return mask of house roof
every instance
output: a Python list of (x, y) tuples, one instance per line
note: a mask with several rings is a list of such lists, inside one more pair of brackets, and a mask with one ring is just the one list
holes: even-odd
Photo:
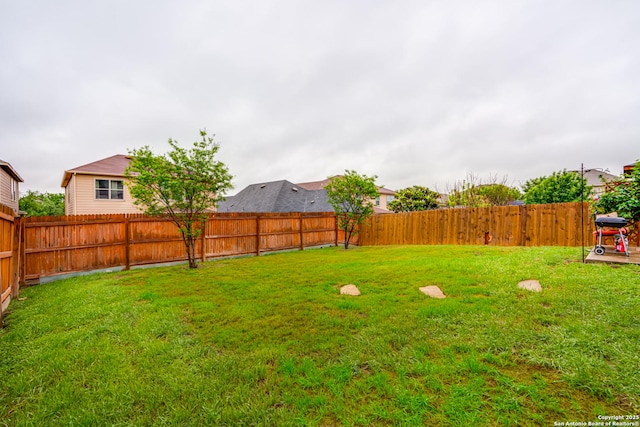
[[(336, 175), (329, 178), (319, 181), (315, 181), (295, 184), (307, 190), (322, 190), (332, 179), (336, 178), (340, 178), (344, 175)], [(395, 195), (395, 191), (387, 189), (383, 187), (377, 187), (379, 194), (388, 195)]]
[(311, 182), (299, 183), (297, 185), (307, 190), (322, 190), (332, 179), (342, 177), (342, 175), (338, 175), (319, 181), (315, 181)]
[(24, 181), (11, 165), (11, 164), (5, 161), (1, 160), (0, 161), (0, 168), (3, 170), (14, 179), (19, 182), (24, 182)]
[(218, 204), (218, 212), (332, 212), (333, 208), (327, 201), (326, 192), (322, 190), (307, 190), (286, 180), (275, 181), (250, 185), (234, 196), (228, 197)]
[(65, 171), (63, 177), (61, 186), (66, 187), (74, 174), (113, 176), (124, 177), (125, 173), (125, 170), (129, 164), (130, 160), (129, 156), (119, 154), (71, 169)]

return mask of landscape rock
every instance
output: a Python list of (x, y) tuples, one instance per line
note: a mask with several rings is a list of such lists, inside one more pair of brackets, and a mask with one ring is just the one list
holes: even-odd
[(342, 286), (340, 290), (340, 294), (347, 295), (356, 296), (360, 296), (361, 294), (359, 290), (356, 285), (350, 284), (348, 285)]
[(428, 286), (419, 288), (420, 291), (429, 296), (433, 298), (442, 299), (446, 298), (446, 297), (442, 291), (438, 286), (432, 285), (433, 286)]
[(536, 280), (527, 280), (519, 282), (518, 287), (521, 289), (523, 289), (535, 292), (541, 292), (542, 288), (540, 282)]

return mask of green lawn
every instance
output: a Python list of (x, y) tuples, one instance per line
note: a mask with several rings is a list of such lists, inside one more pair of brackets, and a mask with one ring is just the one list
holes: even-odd
[[(515, 248), (456, 246), (410, 246), (404, 247), (329, 248), (209, 262), (194, 271), (182, 266), (135, 270), (78, 277), (23, 289), (24, 301), (13, 301), (0, 336), (0, 425), (254, 425), (261, 426), (298, 425), (324, 426), (339, 425), (551, 425), (555, 423), (598, 421), (598, 415), (640, 415), (640, 267), (580, 263), (580, 248)], [(439, 301), (419, 293), (419, 286), (438, 285), (448, 297)], [(518, 281), (537, 278), (544, 288), (540, 294), (519, 289)], [(363, 295), (358, 297), (339, 295), (339, 286), (356, 283)]]

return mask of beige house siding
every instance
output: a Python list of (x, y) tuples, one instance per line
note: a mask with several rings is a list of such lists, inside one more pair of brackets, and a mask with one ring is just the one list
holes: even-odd
[(394, 197), (395, 196), (380, 194), (378, 198), (376, 198), (376, 206), (383, 209), (388, 209), (388, 203), (392, 201)]
[(387, 189), (383, 187), (379, 187), (379, 194), (375, 201), (376, 207), (383, 209), (388, 209), (388, 204), (393, 200), (395, 196), (395, 192), (391, 190)]
[[(19, 182), (13, 178), (4, 170), (0, 168), (0, 203), (1, 203), (10, 207), (16, 211), (18, 211), (19, 207)], [(14, 191), (12, 191), (12, 186), (14, 186)], [(13, 194), (16, 197), (12, 197)]]
[(75, 183), (76, 181), (75, 176), (72, 176), (67, 185), (65, 189), (65, 215), (75, 215)]
[[(141, 213), (140, 209), (134, 205), (132, 197), (123, 177), (98, 175), (74, 174), (71, 178), (65, 190), (65, 198), (68, 202), (65, 210), (67, 215), (103, 214)], [(113, 180), (120, 180), (124, 181), (124, 200), (102, 199), (96, 199), (95, 194), (95, 181), (98, 179)]]

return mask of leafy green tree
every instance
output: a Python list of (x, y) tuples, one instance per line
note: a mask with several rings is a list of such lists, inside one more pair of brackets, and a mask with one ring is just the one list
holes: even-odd
[(50, 193), (46, 192), (42, 193), (35, 191), (28, 190), (25, 195), (22, 195), (19, 200), (19, 209), (25, 212), (30, 216), (61, 216), (65, 214), (65, 210), (64, 203), (65, 197), (63, 193)]
[(447, 204), (452, 207), (456, 206), (475, 207), (502, 206), (506, 205), (510, 202), (521, 199), (522, 193), (516, 188), (505, 185), (507, 180), (506, 175), (501, 182), (497, 182), (497, 177), (492, 177), (489, 183), (483, 183), (472, 174), (469, 174), (467, 180), (463, 180), (461, 184), (456, 184), (454, 188), (449, 194)]
[(569, 202), (577, 202), (583, 200), (587, 200), (593, 188), (587, 185), (586, 181), (577, 172), (569, 172), (565, 170), (556, 172), (549, 176), (545, 176), (532, 179), (527, 181), (523, 186), (525, 203), (530, 204), (564, 203)]
[(504, 184), (499, 184), (489, 184), (483, 185), (478, 188), (478, 193), (485, 198), (486, 201), (489, 206), (503, 206), (522, 198), (522, 193), (516, 188), (508, 186)]
[(599, 213), (617, 212), (619, 216), (636, 222), (640, 221), (640, 160), (632, 170), (630, 176), (621, 178), (609, 183), (604, 191), (593, 203), (594, 210)]
[(375, 183), (376, 176), (368, 177), (365, 175), (360, 175), (356, 172), (347, 170), (343, 176), (333, 178), (325, 187), (327, 194), (329, 203), (333, 206), (338, 219), (338, 227), (345, 232), (344, 247), (348, 249), (351, 238), (358, 233), (358, 226), (362, 224), (373, 212), (374, 201), (378, 194), (378, 189)]
[(389, 209), (395, 212), (404, 212), (428, 210), (437, 208), (440, 205), (438, 201), (440, 194), (427, 188), (427, 187), (415, 185), (398, 191), (396, 192), (394, 200), (388, 204)]
[(144, 208), (145, 213), (152, 215), (167, 215), (179, 229), (185, 246), (190, 268), (196, 268), (195, 243), (203, 231), (202, 228), (208, 213), (213, 211), (225, 192), (232, 188), (230, 175), (225, 164), (214, 159), (220, 146), (202, 129), (199, 134), (203, 140), (194, 142), (193, 147), (189, 150), (179, 147), (177, 142), (169, 138), (168, 142), (172, 149), (167, 155), (154, 155), (148, 146), (137, 149), (129, 150), (131, 161), (126, 171), (130, 191), (134, 199), (134, 203)]
[(447, 199), (448, 206), (453, 207), (457, 206), (472, 207), (484, 207), (489, 206), (486, 198), (479, 193), (479, 185), (471, 181), (463, 180), (461, 184), (456, 184), (455, 188), (449, 192)]

